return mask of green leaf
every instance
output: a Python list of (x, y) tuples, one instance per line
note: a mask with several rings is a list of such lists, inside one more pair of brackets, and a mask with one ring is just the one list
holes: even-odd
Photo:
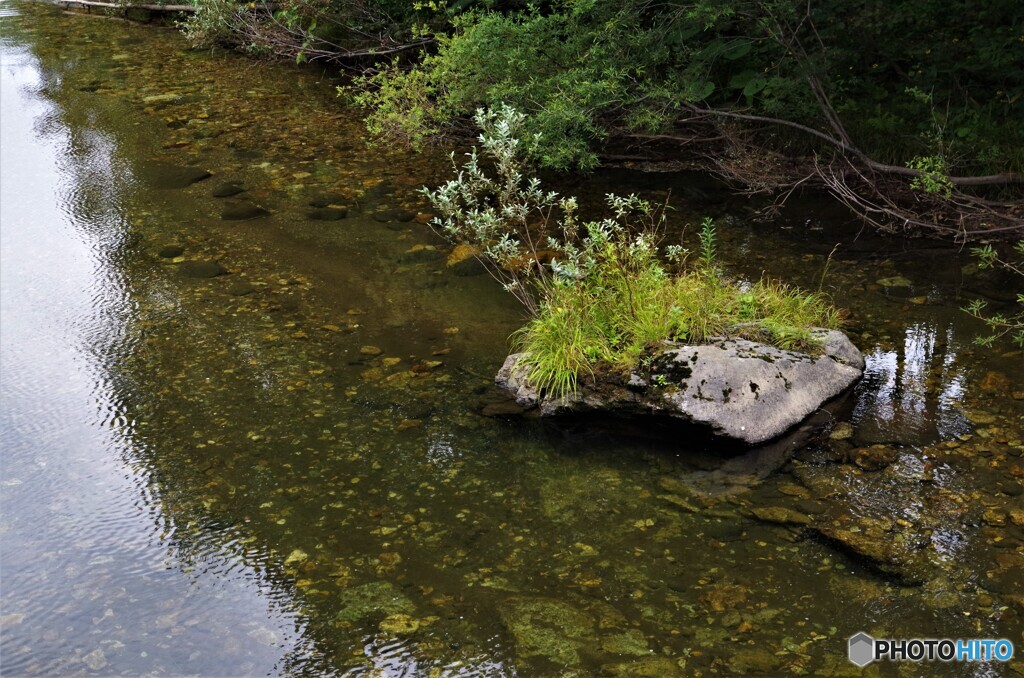
[(681, 45), (700, 32), (700, 27), (685, 27), (668, 34), (666, 41), (670, 44), (677, 45)]
[(706, 81), (698, 84), (691, 84), (688, 89), (690, 93), (689, 99), (693, 101), (701, 101), (707, 98), (714, 91), (715, 87), (714, 83), (710, 81)]
[(722, 57), (728, 60), (736, 60), (745, 56), (751, 51), (753, 45), (749, 42), (741, 42), (729, 48), (722, 53)]
[(758, 76), (750, 80), (743, 88), (743, 94), (747, 96), (751, 96), (760, 92), (764, 89), (768, 82), (766, 78)]
[(741, 72), (735, 75), (730, 79), (729, 84), (730, 87), (736, 89), (742, 89), (757, 76), (756, 72), (748, 69)]

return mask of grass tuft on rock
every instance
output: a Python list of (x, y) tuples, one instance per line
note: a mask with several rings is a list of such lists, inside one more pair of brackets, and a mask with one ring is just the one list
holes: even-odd
[(623, 270), (608, 261), (597, 262), (583, 279), (553, 284), (537, 313), (514, 337), (515, 348), (525, 354), (518, 363), (528, 371), (530, 381), (536, 388), (556, 399), (573, 393), (582, 375), (594, 376), (595, 371), (614, 371), (626, 374), (637, 368), (646, 357), (656, 353), (664, 341), (698, 344), (715, 337), (738, 336), (785, 348), (813, 353), (819, 347), (811, 332), (812, 327), (837, 328), (840, 322), (838, 311), (821, 294), (809, 293), (766, 279), (749, 285), (700, 269), (669, 273), (652, 253), (634, 269)]

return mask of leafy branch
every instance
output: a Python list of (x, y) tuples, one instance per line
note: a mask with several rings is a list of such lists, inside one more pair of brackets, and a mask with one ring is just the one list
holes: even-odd
[[(975, 337), (975, 343), (989, 347), (997, 340), (1008, 335), (1017, 346), (1024, 348), (1024, 308), (1016, 312), (1011, 314), (986, 312), (987, 303), (977, 298), (961, 310), (984, 322), (990, 330), (990, 334)], [(989, 244), (971, 249), (971, 253), (978, 258), (979, 269), (996, 268), (1010, 272), (1024, 280), (1024, 239), (1016, 243), (1013, 249), (1020, 260), (1015, 262), (1001, 258), (994, 248)], [(1017, 292), (1016, 297), (1016, 305), (1024, 306), (1024, 292)]]

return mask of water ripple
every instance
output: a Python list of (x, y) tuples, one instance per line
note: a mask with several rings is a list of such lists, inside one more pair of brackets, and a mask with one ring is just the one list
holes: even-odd
[[(138, 334), (132, 328), (139, 311), (123, 262), (135, 253), (123, 192), (125, 167), (116, 138), (95, 126), (88, 109), (71, 110), (61, 103), (65, 63), (55, 70), (44, 70), (21, 46), (11, 47), (5, 32), (1, 104), (3, 180), (0, 184), (3, 218), (0, 277), (3, 324), (0, 441), (5, 457), (0, 499), (5, 517), (2, 557), (5, 625), (1, 643), (5, 674), (74, 674), (85, 663), (115, 673), (180, 673), (190, 650), (245, 639), (248, 671), (269, 672), (302, 628), (287, 610), (270, 611), (285, 599), (266, 596), (265, 572), (249, 564), (267, 560), (266, 554), (225, 548), (219, 539), (231, 526), (205, 526), (202, 536), (179, 524), (145, 464), (140, 464), (134, 435), (139, 425), (122, 400), (127, 376), (120, 367), (134, 353)], [(278, 640), (267, 645), (228, 624), (228, 620), (263, 619), (261, 628)], [(239, 659), (229, 653), (203, 661), (209, 671), (226, 674), (238, 671)], [(5, 3), (0, 10), (5, 25), (18, 14)], [(169, 632), (177, 638), (173, 647), (163, 641)], [(217, 573), (216, 577), (197, 577), (195, 571)]]

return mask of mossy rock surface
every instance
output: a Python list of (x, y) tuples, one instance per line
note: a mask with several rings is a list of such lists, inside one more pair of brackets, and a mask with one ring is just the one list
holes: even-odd
[(524, 659), (542, 658), (560, 667), (574, 667), (580, 664), (580, 652), (584, 647), (596, 647), (594, 635), (594, 621), (589, 614), (562, 600), (537, 597), (513, 597), (502, 602), (498, 608), (503, 623), (515, 641), (517, 655)]
[(372, 582), (343, 590), (339, 596), (341, 608), (336, 617), (340, 621), (355, 623), (382, 619), (396, 615), (412, 615), (416, 610), (414, 603), (390, 582)]

